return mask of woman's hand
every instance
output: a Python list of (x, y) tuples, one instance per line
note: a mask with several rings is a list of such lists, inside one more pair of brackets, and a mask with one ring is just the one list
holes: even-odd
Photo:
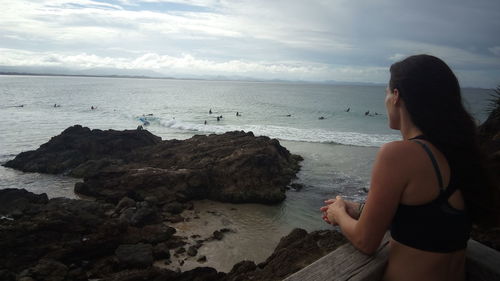
[(326, 222), (335, 226), (335, 225), (339, 225), (334, 221), (332, 221), (328, 219), (327, 213), (329, 206), (335, 202), (335, 199), (330, 199), (325, 201), (326, 205), (320, 208), (320, 210), (322, 213), (322, 219)]
[(342, 198), (341, 196), (336, 196), (335, 201), (336, 202), (334, 202), (328, 206), (328, 208), (326, 212), (327, 218), (329, 221), (333, 221), (337, 223), (338, 223), (338, 217), (341, 212), (343, 212), (347, 213), (346, 208), (346, 203)]
[(330, 199), (325, 201), (326, 205), (320, 208), (320, 210), (322, 213), (322, 219), (326, 222), (333, 225), (337, 225), (337, 223), (331, 216), (329, 219), (327, 212), (330, 206), (330, 205), (334, 204), (337, 200), (337, 198), (341, 199), (344, 206), (344, 208), (348, 215), (354, 219), (358, 219), (360, 214), (359, 213), (359, 209), (360, 203), (354, 202), (347, 200), (342, 199), (339, 195), (336, 199)]

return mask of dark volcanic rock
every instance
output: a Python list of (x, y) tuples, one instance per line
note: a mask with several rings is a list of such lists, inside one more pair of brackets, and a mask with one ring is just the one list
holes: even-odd
[(48, 202), (48, 198), (46, 194), (37, 195), (27, 191), (23, 189), (0, 189), (0, 216), (4, 216), (8, 219), (16, 219), (22, 216), (26, 212), (30, 213), (34, 213), (38, 212), (40, 206), (44, 205)]
[(9, 281), (15, 281), (16, 279), (16, 275), (13, 273), (7, 270), (0, 270), (0, 280)]
[(184, 272), (180, 273), (168, 270), (164, 270), (153, 267), (145, 269), (128, 269), (116, 273), (99, 280), (108, 281), (161, 281), (165, 280), (172, 281), (223, 281), (226, 274), (218, 272), (214, 268), (202, 267), (197, 268)]
[(126, 233), (123, 233), (122, 238), (123, 243), (130, 244), (136, 244), (141, 242), (146, 243), (155, 244), (167, 241), (172, 237), (176, 230), (174, 228), (161, 224), (157, 224), (155, 225), (148, 225), (141, 228), (133, 227), (128, 228)]
[(161, 221), (161, 219), (157, 209), (155, 206), (151, 206), (145, 201), (144, 201), (137, 204), (138, 205), (136, 210), (133, 214), (130, 219), (130, 224), (134, 226), (142, 226), (148, 224), (157, 223)]
[(137, 281), (142, 280), (140, 281), (155, 280), (176, 280), (173, 278), (179, 274), (172, 271), (163, 271), (159, 269), (151, 268), (146, 269), (128, 269), (115, 273), (111, 274), (111, 275), (99, 280), (106, 281)]
[(196, 256), (198, 252), (198, 250), (196, 246), (190, 246), (187, 251), (187, 254), (190, 256)]
[(44, 264), (40, 264), (41, 257), (53, 261), (48, 264), (52, 265), (62, 262), (67, 265), (72, 263), (79, 264), (83, 261), (112, 254), (121, 239), (124, 228), (117, 219), (110, 219), (106, 216), (107, 206), (96, 202), (60, 198), (56, 198), (45, 201), (44, 196), (38, 196), (33, 194), (26, 196), (25, 192), (20, 191), (18, 198), (12, 196), (13, 190), (0, 190), (0, 203), (5, 200), (5, 196), (13, 200), (20, 200), (26, 198), (42, 198), (42, 200), (34, 200), (26, 205), (26, 209), (21, 216), (13, 220), (7, 219), (0, 220), (0, 264), (2, 268), (18, 273), (22, 270), (31, 267), (38, 270)]
[(155, 259), (169, 259), (171, 255), (170, 256), (170, 251), (168, 247), (165, 243), (158, 243), (153, 249), (153, 255)]
[(180, 276), (173, 280), (178, 281), (189, 281), (193, 280), (202, 281), (218, 281), (223, 280), (226, 274), (225, 273), (217, 272), (215, 269), (207, 267), (199, 267), (192, 270), (185, 272), (183, 272)]
[[(250, 132), (230, 132), (219, 135), (198, 135), (184, 141), (174, 140), (163, 141), (146, 130), (105, 131), (94, 130), (76, 125), (67, 129), (36, 150), (21, 153), (14, 159), (4, 165), (25, 171), (51, 173), (68, 173), (73, 176), (84, 177), (84, 182), (75, 184), (75, 192), (95, 197), (115, 204), (126, 196), (135, 201), (147, 201), (153, 205), (159, 205), (172, 214), (177, 214), (190, 205), (182, 204), (194, 199), (209, 199), (227, 202), (242, 203), (276, 203), (284, 200), (286, 188), (299, 169), (300, 156), (293, 155), (276, 140), (265, 137), (256, 137)], [(138, 209), (134, 214), (140, 218), (133, 218), (126, 214), (122, 219), (138, 225), (155, 221), (154, 209)]]
[(121, 245), (116, 249), (115, 254), (117, 257), (119, 262), (123, 264), (125, 268), (126, 267), (133, 268), (138, 267), (138, 268), (151, 266), (153, 262), (153, 249), (151, 244), (144, 244), (140, 243), (140, 244), (131, 245), (129, 244), (125, 245)]
[(233, 277), (235, 277), (240, 278), (248, 273), (250, 273), (256, 270), (257, 268), (255, 262), (246, 260), (235, 264), (232, 269), (229, 276), (234, 278), (230, 278), (232, 279), (237, 279)]
[(185, 169), (175, 170), (170, 170), (150, 167), (138, 168), (132, 168), (127, 165), (104, 170), (95, 175), (84, 178), (84, 182), (75, 184), (75, 192), (103, 199), (109, 202), (115, 203), (123, 197), (127, 196), (137, 201), (143, 201), (146, 196), (155, 196), (161, 202), (167, 202), (174, 201), (178, 198), (177, 193), (185, 191), (188, 187), (187, 183), (194, 178), (200, 177), (199, 181), (205, 183), (209, 182), (209, 178), (199, 171), (193, 171)]
[(186, 249), (183, 247), (179, 248), (174, 252), (177, 254), (181, 254), (186, 252)]
[(180, 215), (175, 215), (168, 217), (166, 220), (172, 223), (176, 223), (184, 221), (184, 217), (183, 217)]
[(339, 246), (347, 242), (347, 241), (340, 232), (325, 230), (308, 233), (302, 229), (294, 229), (290, 234), (282, 238), (271, 256), (256, 267), (253, 262), (246, 261), (236, 264), (226, 278), (227, 281), (246, 280), (281, 280), (310, 264), (335, 249)]
[(111, 159), (121, 159), (121, 156), (143, 146), (151, 145), (159, 143), (162, 139), (144, 130), (130, 130), (120, 131), (110, 130), (104, 131), (96, 129), (93, 130), (79, 125), (76, 125), (68, 128), (59, 135), (54, 137), (48, 142), (40, 146), (37, 150), (33, 151), (22, 152), (14, 159), (6, 163), (5, 166), (29, 172), (56, 173), (70, 172), (74, 169), (79, 170), (75, 175), (82, 176), (100, 169), (113, 163), (121, 163)]
[(22, 273), (23, 277), (30, 277), (35, 280), (46, 280), (61, 281), (66, 280), (66, 276), (68, 275), (68, 267), (62, 263), (53, 260), (41, 259), (37, 265), (33, 267), (28, 269)]
[(167, 203), (164, 207), (163, 205), (163, 210), (164, 210), (172, 214), (180, 214), (184, 209), (184, 205), (178, 202), (173, 202), (168, 204)]
[(130, 208), (135, 208), (136, 206), (136, 202), (132, 199), (127, 197), (123, 197), (116, 206), (115, 208), (115, 212), (118, 213), (122, 213), (125, 209)]
[(214, 231), (213, 234), (213, 238), (217, 240), (222, 240), (224, 236), (224, 234), (220, 231)]
[(190, 139), (182, 141), (175, 140), (163, 141), (159, 144), (143, 147), (135, 150), (124, 157), (127, 164), (111, 166), (84, 178), (84, 182), (75, 186), (76, 192), (115, 202), (125, 196), (141, 201), (148, 196), (154, 196), (160, 204), (166, 204), (164, 209), (174, 214), (180, 211), (180, 206), (173, 201), (184, 202), (195, 199), (210, 199), (227, 202), (237, 202), (276, 203), (285, 199), (285, 189), (299, 169), (300, 157), (292, 155), (276, 140), (265, 137), (255, 137), (252, 133), (230, 132), (221, 135), (195, 136)]
[(490, 227), (482, 227), (475, 225), (474, 225), (472, 229), (471, 235), (473, 239), (489, 247), (498, 250), (496, 251), (500, 251), (500, 227), (494, 227), (496, 226)]

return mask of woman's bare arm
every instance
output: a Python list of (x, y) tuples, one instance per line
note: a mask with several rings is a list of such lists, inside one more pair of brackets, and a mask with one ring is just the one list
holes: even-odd
[(346, 210), (346, 203), (339, 197), (328, 207), (327, 214), (328, 219), (338, 224), (341, 228), (343, 233), (357, 249), (367, 254), (371, 254), (376, 251), (384, 235), (387, 230), (399, 204), (401, 196), (408, 183), (410, 176), (409, 165), (407, 165), (408, 158), (408, 142), (400, 141), (385, 144), (378, 153), (373, 167), (370, 188), (363, 212), (358, 220), (353, 219)]

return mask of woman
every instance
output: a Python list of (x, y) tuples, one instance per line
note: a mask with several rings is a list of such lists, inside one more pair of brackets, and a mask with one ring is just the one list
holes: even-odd
[(440, 280), (465, 280), (465, 250), (471, 227), (471, 219), (479, 216), (478, 205), (474, 204), (480, 179), (479, 151), (476, 139), (476, 127), (474, 121), (462, 105), (458, 81), (448, 66), (438, 58), (427, 55), (416, 55), (394, 64), (390, 68), (391, 76), (385, 99), (390, 128), (400, 130), (403, 140), (391, 142), (382, 146), (374, 163), (368, 196), (365, 205), (344, 200), (340, 196), (326, 201), (327, 205), (321, 208), (324, 220), (334, 225), (339, 225), (343, 233), (357, 249), (367, 254), (375, 252), (387, 230), (391, 229), (390, 255), (383, 280)]

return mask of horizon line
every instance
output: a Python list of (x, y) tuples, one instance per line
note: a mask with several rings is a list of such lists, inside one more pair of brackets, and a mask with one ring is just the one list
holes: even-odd
[[(217, 81), (240, 82), (266, 82), (270, 83), (275, 82), (275, 83), (318, 84), (330, 85), (349, 86), (385, 86), (387, 83), (371, 82), (353, 82), (329, 80), (317, 81), (297, 80), (275, 79), (263, 79), (248, 77), (235, 78), (225, 77), (221, 75), (219, 79), (215, 77), (208, 78), (183, 77), (161, 76), (135, 75), (105, 74), (107, 75), (91, 74), (73, 74), (51, 73), (49, 72), (45, 73), (27, 72), (5, 71), (0, 71), (0, 75), (25, 76), (44, 76), (67, 77), (79, 77), (102, 78), (119, 78), (142, 79), (174, 80), (183, 80), (206, 81)], [(496, 88), (489, 88), (473, 86), (460, 86), (463, 88), (494, 90)]]

